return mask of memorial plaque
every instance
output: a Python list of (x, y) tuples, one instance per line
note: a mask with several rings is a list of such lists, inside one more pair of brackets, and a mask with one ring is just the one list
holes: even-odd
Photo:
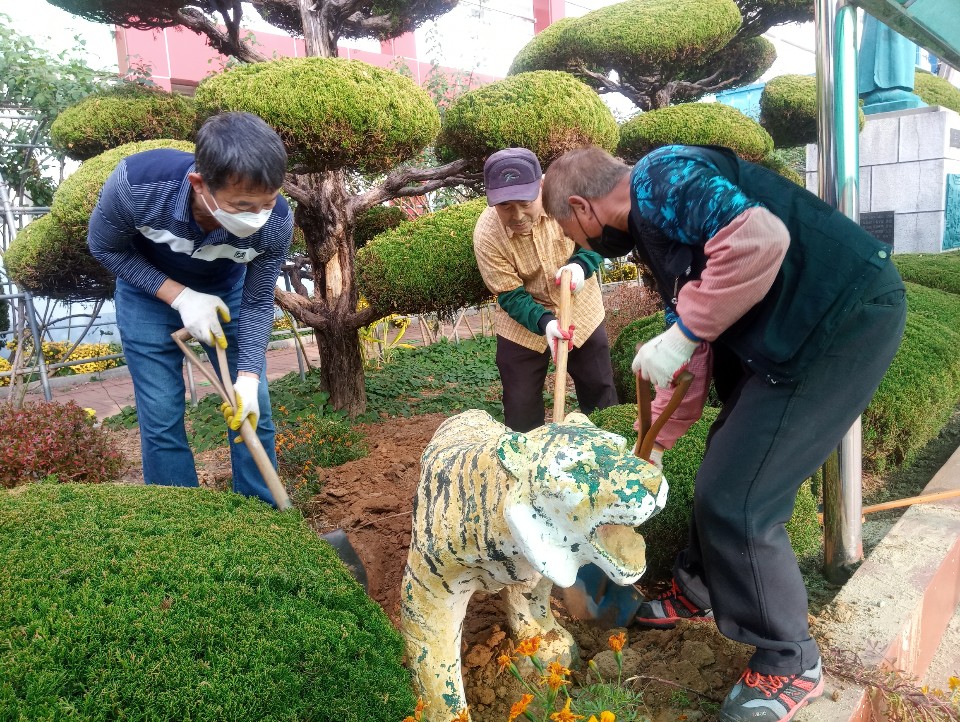
[(894, 211), (882, 211), (880, 212), (873, 212), (861, 213), (859, 217), (859, 222), (862, 228), (880, 240), (892, 246), (894, 245), (895, 217)]
[(950, 129), (949, 138), (949, 143), (950, 147), (960, 148), (960, 130), (956, 129)]

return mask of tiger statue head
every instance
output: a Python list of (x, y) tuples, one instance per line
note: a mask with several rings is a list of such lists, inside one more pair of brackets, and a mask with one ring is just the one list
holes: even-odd
[(665, 506), (668, 485), (657, 467), (632, 455), (624, 437), (602, 430), (578, 413), (526, 433), (513, 432), (483, 411), (471, 410), (445, 420), (424, 451), (414, 510), (410, 549), (401, 587), (401, 627), (418, 690), (438, 720), (448, 720), (466, 708), (460, 668), (460, 636), (468, 602), (474, 591), (502, 592), (510, 625), (518, 638), (542, 637), (544, 654), (569, 663), (577, 656), (572, 636), (556, 622), (549, 602), (552, 586), (573, 586), (579, 567), (592, 562), (617, 584), (631, 584), (645, 571), (645, 542), (636, 528)]

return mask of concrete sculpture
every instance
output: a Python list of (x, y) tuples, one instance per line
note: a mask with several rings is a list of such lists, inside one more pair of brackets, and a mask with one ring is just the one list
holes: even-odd
[(581, 565), (593, 562), (618, 584), (633, 584), (645, 570), (645, 544), (636, 527), (664, 507), (668, 485), (656, 467), (633, 456), (623, 437), (601, 430), (580, 413), (569, 414), (562, 423), (548, 424), (525, 434), (514, 433), (482, 411), (471, 410), (444, 421), (423, 453), (421, 475), (414, 509), (412, 539), (401, 589), (401, 629), (406, 641), (408, 660), (431, 722), (446, 722), (466, 707), (461, 671), (461, 633), (468, 602), (475, 591), (503, 592), (509, 624), (518, 639), (542, 636), (541, 657), (569, 664), (578, 656), (572, 636), (555, 621), (550, 605), (551, 586), (570, 587)]

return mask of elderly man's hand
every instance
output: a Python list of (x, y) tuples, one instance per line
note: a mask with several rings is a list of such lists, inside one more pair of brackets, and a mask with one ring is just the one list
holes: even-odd
[(699, 343), (688, 338), (675, 323), (666, 332), (655, 337), (640, 347), (632, 363), (632, 370), (661, 388), (669, 388), (679, 373), (685, 369)]
[(585, 273), (583, 267), (577, 263), (570, 263), (558, 269), (555, 278), (556, 285), (560, 285), (562, 271), (569, 271), (571, 275), (571, 285), (570, 290), (575, 295), (582, 289), (585, 283)]
[(556, 361), (557, 344), (562, 340), (568, 343), (568, 350), (572, 350), (573, 346), (573, 337), (574, 327), (572, 323), (566, 331), (561, 328), (558, 321), (554, 319), (547, 324), (545, 331), (545, 335), (552, 358)]

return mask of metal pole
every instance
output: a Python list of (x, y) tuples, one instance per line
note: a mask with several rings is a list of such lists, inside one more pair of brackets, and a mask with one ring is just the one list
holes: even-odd
[[(305, 381), (305, 361), (300, 342), (298, 325), (296, 320), (290, 313), (291, 325), (293, 336), (294, 345), (296, 352), (299, 374), (301, 381)], [(283, 273), (285, 288), (287, 292), (292, 292), (292, 286), (288, 272)]]
[[(815, 21), (817, 37), (818, 164), (819, 193), (821, 198), (855, 221), (859, 220), (859, 137), (857, 79), (857, 10), (845, 0), (816, 0)], [(841, 583), (849, 579), (854, 566), (862, 559), (861, 426), (859, 417), (840, 442), (840, 446), (823, 467), (824, 541), (824, 575), (832, 582)]]

